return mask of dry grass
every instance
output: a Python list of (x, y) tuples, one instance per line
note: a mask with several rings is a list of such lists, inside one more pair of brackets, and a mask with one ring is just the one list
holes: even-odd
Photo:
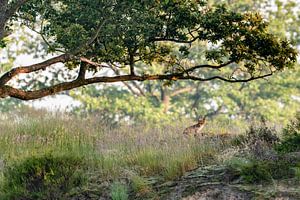
[[(124, 125), (112, 128), (104, 124), (95, 117), (80, 119), (73, 117), (34, 111), (29, 114), (25, 113), (19, 113), (15, 115), (2, 116), (3, 120), (0, 123), (0, 163), (9, 163), (29, 157), (46, 153), (79, 155), (84, 157), (95, 164), (94, 169), (98, 171), (102, 176), (109, 179), (128, 176), (128, 172), (133, 172), (142, 176), (162, 176), (166, 179), (173, 179), (181, 175), (185, 172), (201, 165), (207, 165), (217, 162), (215, 158), (227, 145), (220, 139), (211, 138), (204, 139), (186, 138), (182, 136), (182, 131), (188, 122), (175, 123), (170, 125), (157, 125), (149, 124), (134, 126)], [(206, 131), (213, 132), (227, 133), (233, 130), (221, 128), (217, 129), (216, 125), (208, 125)]]

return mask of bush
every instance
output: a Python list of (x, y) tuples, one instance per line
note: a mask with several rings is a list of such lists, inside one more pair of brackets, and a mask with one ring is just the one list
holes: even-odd
[(294, 170), (296, 179), (300, 180), (300, 163), (299, 163), (292, 169)]
[(241, 176), (245, 182), (246, 181), (248, 183), (255, 183), (260, 182), (267, 181), (271, 180), (271, 175), (269, 174), (267, 166), (264, 164), (256, 162), (252, 162), (248, 164), (250, 165), (246, 165), (241, 168)]
[(280, 179), (284, 178), (293, 177), (295, 174), (295, 170), (293, 170), (293, 166), (292, 166), (286, 161), (270, 161), (252, 160), (242, 159), (236, 158), (238, 159), (235, 159), (229, 163), (229, 168), (233, 171), (234, 171), (236, 175), (241, 176), (242, 180), (248, 183), (258, 183), (267, 182), (273, 179)]
[(243, 145), (247, 145), (256, 143), (257, 141), (261, 141), (269, 145), (272, 145), (278, 142), (280, 140), (278, 139), (276, 130), (271, 128), (267, 126), (265, 121), (262, 121), (262, 122), (259, 126), (251, 125), (249, 129), (247, 130), (245, 135), (240, 135), (234, 139), (232, 141), (232, 145), (236, 146)]
[(128, 191), (127, 187), (123, 184), (118, 182), (114, 183), (113, 183), (111, 187), (111, 196), (112, 200), (127, 200), (128, 198)]
[(261, 141), (267, 144), (272, 145), (279, 141), (279, 138), (278, 138), (275, 130), (267, 126), (264, 121), (263, 121), (261, 125), (257, 127), (253, 126), (252, 125), (246, 133), (246, 137), (244, 142), (252, 144), (256, 143), (257, 141)]
[(283, 130), (283, 136), (282, 141), (274, 148), (279, 152), (284, 153), (295, 152), (300, 151), (300, 112), (298, 112), (295, 118), (295, 120), (291, 121)]
[(56, 157), (50, 154), (39, 157), (31, 157), (21, 162), (12, 165), (5, 168), (3, 174), (3, 182), (0, 189), (2, 189), (2, 194), (0, 194), (1, 199), (17, 200), (24, 199), (28, 200), (35, 199), (63, 199), (64, 195), (72, 188), (82, 185), (85, 179), (82, 172), (83, 160), (80, 158), (69, 156), (60, 156)]

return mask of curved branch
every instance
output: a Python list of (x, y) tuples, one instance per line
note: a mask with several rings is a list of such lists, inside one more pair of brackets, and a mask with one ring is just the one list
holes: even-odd
[(224, 81), (233, 83), (242, 82), (247, 82), (258, 79), (267, 77), (272, 75), (272, 73), (246, 79), (236, 80), (223, 78), (225, 77), (216, 76), (208, 78), (202, 78), (190, 76), (184, 76), (181, 72), (176, 74), (160, 75), (145, 75), (141, 76), (133, 75), (125, 75), (110, 77), (95, 77), (87, 79), (76, 79), (70, 82), (66, 82), (38, 90), (34, 91), (26, 91), (14, 88), (10, 86), (4, 86), (0, 87), (0, 97), (5, 97), (9, 96), (23, 100), (31, 100), (40, 98), (58, 93), (64, 91), (90, 84), (97, 83), (108, 83), (126, 81), (134, 81), (157, 80), (187, 80), (204, 81), (208, 81), (212, 80), (217, 79)]
[(155, 38), (151, 40), (154, 42), (172, 42), (186, 44), (190, 44), (194, 42), (198, 39), (200, 38), (198, 37), (194, 37), (193, 39), (189, 40), (182, 40), (174, 38)]
[(89, 46), (96, 40), (100, 33), (103, 27), (107, 21), (108, 20), (103, 20), (103, 21), (97, 28), (93, 36), (85, 43), (84, 43), (76, 49), (70, 53), (74, 54), (72, 55), (75, 55), (79, 53), (83, 50)]
[(197, 81), (203, 81), (220, 80), (225, 82), (236, 83), (240, 83), (254, 81), (252, 80), (262, 79), (273, 75), (273, 73), (270, 73), (266, 74), (258, 76), (251, 77), (247, 79), (234, 79), (226, 78), (219, 76), (215, 76), (207, 78), (201, 78), (193, 76), (189, 76), (185, 77), (187, 79)]
[(192, 87), (184, 87), (186, 88), (182, 88), (177, 90), (170, 94), (171, 97), (173, 97), (183, 93), (190, 92), (195, 88)]
[(0, 88), (3, 84), (4, 85), (10, 80), (17, 75), (23, 73), (29, 73), (41, 70), (44, 70), (51, 65), (62, 62), (63, 63), (64, 63), (71, 60), (74, 57), (68, 54), (62, 54), (62, 55), (52, 58), (40, 63), (28, 66), (17, 67), (10, 70), (0, 77)]
[(203, 68), (218, 69), (225, 67), (235, 62), (231, 61), (228, 61), (228, 62), (218, 65), (211, 65), (207, 64), (203, 65), (198, 65), (185, 70), (184, 71), (184, 72), (188, 73), (186, 72), (191, 72), (197, 69)]

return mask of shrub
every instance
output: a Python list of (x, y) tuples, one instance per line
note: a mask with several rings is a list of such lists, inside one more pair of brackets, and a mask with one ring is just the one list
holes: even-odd
[(112, 200), (127, 200), (128, 198), (128, 191), (127, 187), (123, 184), (119, 182), (116, 182), (112, 184), (111, 189), (111, 196)]
[(3, 182), (1, 186), (2, 192), (0, 199), (14, 200), (15, 199), (64, 199), (63, 197), (71, 188), (81, 186), (84, 182), (84, 178), (81, 167), (83, 166), (83, 161), (81, 158), (69, 156), (54, 156), (50, 154), (37, 157), (30, 157), (21, 162), (13, 164), (5, 168), (3, 174)]
[(266, 160), (276, 160), (277, 158), (277, 154), (273, 147), (278, 143), (279, 139), (277, 136), (277, 133), (275, 129), (268, 127), (264, 121), (258, 126), (254, 126), (252, 125), (247, 131), (245, 135), (241, 135), (232, 140), (232, 145), (237, 146), (238, 146), (239, 150), (240, 153), (244, 154), (244, 156), (250, 157), (253, 159)]
[(234, 174), (234, 177), (239, 177), (244, 181), (248, 183), (255, 183), (259, 182), (268, 181), (272, 178), (271, 177), (267, 170), (266, 166), (262, 165), (259, 163), (255, 161), (242, 158), (233, 158), (232, 160), (228, 161), (228, 163), (230, 174)]
[(252, 125), (248, 130), (246, 133), (245, 143), (251, 143), (253, 144), (259, 141), (265, 142), (267, 144), (272, 145), (279, 141), (279, 138), (278, 138), (275, 130), (269, 127), (263, 121), (261, 125), (256, 127)]
[(149, 182), (144, 178), (140, 176), (136, 175), (133, 175), (131, 178), (131, 186), (134, 192), (137, 196), (141, 196), (145, 197), (153, 192)]
[(295, 171), (293, 170), (293, 166), (292, 166), (286, 161), (272, 161), (250, 160), (238, 158), (237, 158), (229, 162), (229, 168), (242, 178), (242, 180), (248, 183), (258, 183), (267, 182), (273, 179), (278, 179), (292, 177), (295, 175)]
[(271, 175), (269, 174), (267, 166), (264, 164), (256, 162), (250, 162), (249, 165), (245, 165), (245, 166), (241, 168), (241, 177), (248, 183), (255, 183), (259, 182), (268, 181), (271, 179)]
[(295, 152), (300, 151), (300, 113), (299, 111), (296, 115), (295, 120), (291, 121), (283, 130), (283, 136), (282, 141), (274, 148), (279, 152), (284, 153)]
[(297, 180), (300, 180), (300, 163), (298, 163), (293, 169), (295, 173), (295, 176)]
[(272, 145), (278, 142), (280, 140), (278, 139), (276, 130), (267, 126), (265, 121), (263, 120), (260, 125), (256, 126), (255, 125), (251, 125), (249, 129), (247, 130), (245, 135), (240, 135), (232, 140), (232, 145), (236, 146), (243, 145), (247, 144), (247, 145), (256, 143), (257, 141), (261, 141), (269, 145)]

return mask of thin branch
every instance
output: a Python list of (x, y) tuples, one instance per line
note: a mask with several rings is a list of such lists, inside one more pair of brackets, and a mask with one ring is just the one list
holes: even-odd
[[(137, 96), (141, 96), (141, 94), (136, 92), (130, 84), (126, 82), (122, 82), (128, 89), (131, 93)], [(111, 69), (113, 70), (116, 75), (120, 75), (120, 72), (115, 66), (111, 65)]]
[(186, 44), (190, 44), (196, 41), (199, 37), (194, 37), (193, 39), (189, 40), (183, 40), (171, 38), (154, 38), (150, 41), (157, 42), (165, 42), (163, 41), (167, 42), (170, 41), (168, 42), (172, 42)]
[(128, 83), (126, 82), (122, 82), (128, 89), (131, 93), (137, 96), (143, 96), (143, 95), (135, 91), (132, 86)]
[(138, 90), (141, 95), (145, 97), (146, 95), (141, 87), (134, 81), (132, 81), (133, 86)]
[(107, 67), (109, 66), (105, 65), (92, 61), (87, 58), (83, 57), (78, 58), (80, 59), (80, 61), (84, 62), (95, 67)]
[(203, 68), (218, 69), (225, 67), (233, 63), (233, 61), (228, 61), (228, 62), (218, 65), (211, 65), (207, 64), (203, 65), (197, 65), (188, 69), (184, 69), (186, 70), (183, 72), (189, 73), (187, 72), (191, 72), (197, 69)]
[(269, 73), (269, 74), (260, 75), (260, 76), (251, 77), (247, 79), (230, 79), (219, 76), (215, 76), (207, 78), (201, 78), (193, 76), (188, 76), (180, 79), (192, 80), (197, 81), (206, 81), (217, 80), (221, 80), (226, 82), (235, 83), (239, 83), (248, 82), (259, 79), (263, 79), (265, 78), (273, 75), (273, 73)]
[(195, 88), (192, 87), (185, 87), (187, 88), (182, 88), (177, 90), (170, 94), (171, 97), (173, 97), (183, 93), (190, 92)]
[(84, 49), (88, 47), (96, 40), (100, 33), (107, 20), (102, 20), (104, 21), (100, 24), (96, 30), (95, 34), (85, 43), (78, 47), (78, 48), (71, 52), (71, 54), (75, 55), (79, 53), (84, 50)]

